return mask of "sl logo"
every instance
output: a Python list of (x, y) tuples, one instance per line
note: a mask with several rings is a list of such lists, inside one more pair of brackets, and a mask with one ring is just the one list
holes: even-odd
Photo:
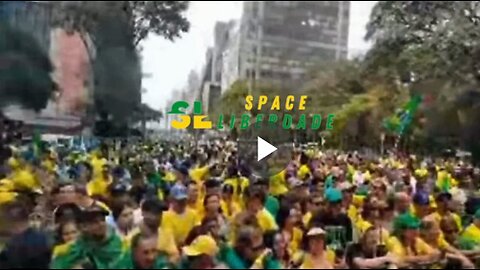
[[(170, 114), (179, 115), (180, 121), (176, 120), (172, 120), (171, 124), (172, 128), (177, 129), (185, 129), (189, 127), (191, 123), (191, 117), (184, 112), (189, 106), (188, 102), (184, 101), (177, 101), (172, 105), (171, 110), (167, 113)], [(202, 102), (198, 101), (195, 101), (193, 111), (193, 129), (212, 129), (212, 122), (203, 120), (208, 116), (202, 114)]]

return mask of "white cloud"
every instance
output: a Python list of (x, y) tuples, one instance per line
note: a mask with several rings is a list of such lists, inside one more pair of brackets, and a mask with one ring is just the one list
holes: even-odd
[[(213, 29), (216, 21), (226, 21), (240, 18), (242, 10), (242, 1), (224, 1), (216, 2), (212, 1), (200, 2), (192, 1), (187, 16), (191, 23), (191, 30), (180, 39), (171, 42), (157, 36), (151, 35), (143, 42), (143, 64), (143, 72), (152, 76), (143, 80), (143, 87), (148, 90), (143, 96), (143, 101), (158, 109), (163, 108), (175, 89), (180, 89), (185, 86), (190, 69), (196, 69), (199, 73), (205, 61), (205, 53), (208, 47), (213, 44)], [(369, 46), (363, 39), (365, 32), (365, 26), (369, 18), (370, 11), (376, 1), (352, 1), (351, 6), (349, 36), (349, 48), (350, 54), (356, 54), (367, 50)]]

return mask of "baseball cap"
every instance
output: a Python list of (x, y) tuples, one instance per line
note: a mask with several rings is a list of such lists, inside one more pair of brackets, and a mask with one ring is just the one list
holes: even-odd
[(339, 189), (333, 188), (329, 188), (331, 189), (327, 189), (325, 195), (326, 200), (331, 203), (335, 203), (339, 202), (343, 200), (343, 196), (341, 191)]
[(95, 205), (88, 208), (82, 210), (80, 214), (80, 221), (83, 222), (89, 222), (100, 216), (101, 216), (105, 217), (109, 215), (108, 211), (96, 205)]
[(188, 196), (186, 187), (180, 184), (176, 184), (171, 188), (170, 193), (170, 195), (176, 200), (182, 200), (187, 199)]
[(417, 229), (420, 227), (421, 221), (410, 213), (405, 213), (400, 215), (399, 215), (394, 219), (393, 226), (395, 231), (400, 231), (410, 229)]
[(413, 197), (413, 202), (418, 205), (421, 205), (425, 206), (430, 204), (430, 198), (428, 193), (423, 191), (419, 191), (415, 193)]
[(326, 235), (326, 233), (322, 228), (318, 227), (314, 227), (312, 228), (307, 232), (307, 236), (315, 236)]
[(216, 243), (216, 242), (211, 236), (207, 235), (199, 235), (190, 245), (183, 247), (183, 253), (188, 256), (194, 256), (205, 255), (214, 256), (217, 254), (219, 249)]

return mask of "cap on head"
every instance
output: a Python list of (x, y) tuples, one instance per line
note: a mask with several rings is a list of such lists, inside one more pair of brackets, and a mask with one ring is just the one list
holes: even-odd
[(342, 201), (343, 200), (343, 196), (341, 191), (339, 189), (333, 188), (331, 188), (327, 190), (325, 194), (325, 199), (326, 197), (327, 202), (332, 203), (338, 203)]
[(425, 206), (429, 205), (430, 203), (430, 198), (428, 193), (426, 192), (420, 191), (414, 194), (413, 200), (414, 204)]
[(314, 227), (312, 228), (307, 232), (307, 236), (309, 237), (318, 236), (326, 235), (326, 233), (322, 228), (318, 227)]
[(175, 200), (184, 200), (188, 198), (187, 188), (184, 186), (180, 184), (176, 184), (171, 188), (170, 192), (170, 196)]
[(416, 217), (409, 213), (405, 213), (405, 214), (398, 215), (394, 220), (393, 225), (395, 231), (401, 231), (409, 229), (417, 229), (420, 227), (421, 221)]
[(202, 255), (215, 256), (218, 252), (219, 249), (216, 243), (216, 242), (211, 236), (207, 235), (200, 235), (188, 246), (183, 247), (183, 253), (188, 256), (197, 256)]
[(80, 214), (80, 222), (86, 223), (90, 222), (94, 220), (98, 217), (105, 217), (109, 215), (108, 211), (98, 206), (94, 205), (94, 206), (84, 209)]

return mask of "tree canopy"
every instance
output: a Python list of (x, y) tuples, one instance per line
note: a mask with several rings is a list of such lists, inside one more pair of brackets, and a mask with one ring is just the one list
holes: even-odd
[(53, 66), (50, 60), (47, 52), (43, 51), (41, 47), (35, 39), (30, 35), (5, 23), (0, 23), (0, 108), (12, 103), (16, 103), (26, 108), (38, 111), (45, 108), (49, 100), (53, 95), (56, 90), (56, 86), (51, 77), (51, 72), (53, 72)]

